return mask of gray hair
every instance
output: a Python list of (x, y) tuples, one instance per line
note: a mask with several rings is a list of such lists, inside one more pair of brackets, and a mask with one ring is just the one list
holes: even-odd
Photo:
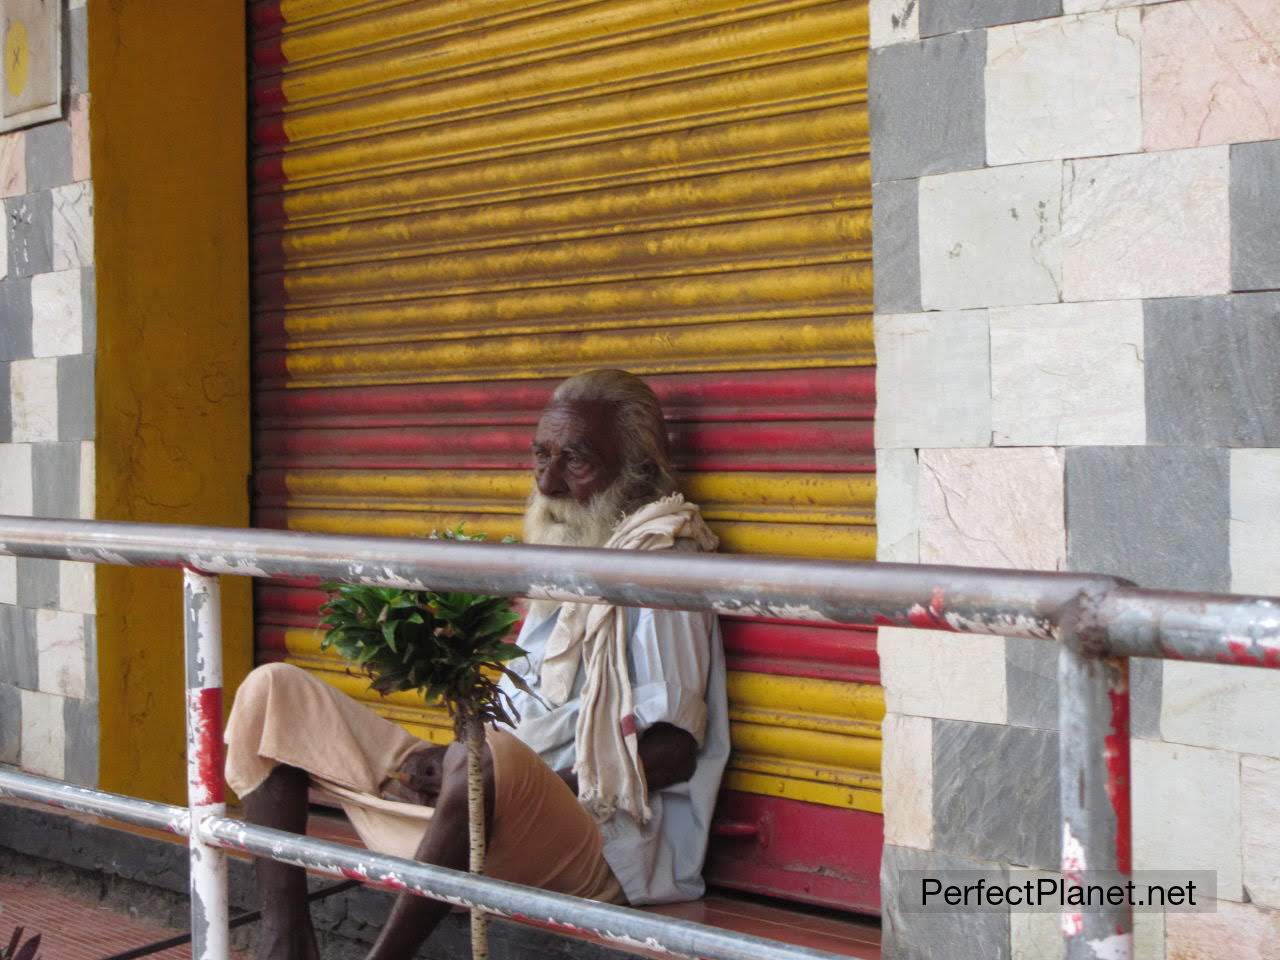
[(561, 383), (552, 394), (551, 404), (582, 402), (609, 404), (615, 409), (617, 426), (622, 444), (624, 462), (617, 483), (624, 490), (624, 511), (628, 512), (676, 491), (677, 485), (661, 404), (652, 389), (638, 377), (621, 369), (600, 369), (579, 374)]

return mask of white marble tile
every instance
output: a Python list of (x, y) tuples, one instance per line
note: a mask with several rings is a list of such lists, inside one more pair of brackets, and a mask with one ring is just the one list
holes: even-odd
[(8, 556), (0, 556), (0, 604), (8, 604), (12, 605), (17, 603), (17, 586), (16, 557)]
[(983, 310), (875, 316), (877, 401), (875, 439), (877, 448), (961, 447), (988, 446), (991, 440), (991, 395), (987, 315)]
[(59, 563), (59, 608), (64, 611), (82, 614), (94, 614), (96, 610), (96, 568), (95, 564), (64, 561)]
[(921, 450), (919, 455), (920, 527), (920, 559), (925, 563), (1047, 570), (1062, 569), (1065, 561), (1064, 459), (1062, 451), (1045, 448), (997, 448), (964, 450)]
[(872, 48), (919, 39), (919, 0), (869, 0), (870, 44)]
[(985, 306), (1059, 302), (1062, 271), (1061, 226), (1062, 162), (1050, 161), (931, 176), (920, 180), (919, 205), (920, 265), (923, 307), (927, 310), (956, 310)]
[(997, 724), (1007, 722), (1007, 703), (1005, 641), (1002, 637), (905, 628), (880, 627), (877, 642), (887, 712), (895, 714)]
[(65, 744), (64, 697), (25, 689), (21, 691), (22, 723), (20, 764), (24, 771), (60, 780), (63, 776), (65, 768)]
[(1164, 740), (1213, 748), (1280, 758), (1280, 671), (1241, 668), (1233, 665), (1191, 663), (1168, 659), (1164, 664), (1161, 703), (1160, 731)]
[(1230, 271), (1228, 150), (1224, 146), (1204, 149), (1067, 161), (1062, 217), (1063, 299), (1070, 301), (1126, 299), (1208, 295), (1228, 292)]
[(914, 449), (877, 449), (876, 478), (877, 501), (876, 506), (877, 560), (883, 562), (917, 563), (919, 559), (918, 534), (918, 469), (917, 454)]
[(988, 30), (987, 63), (985, 74), (987, 162), (992, 165), (1132, 152), (1140, 149), (1142, 138), (1140, 99), (1139, 13), (1135, 9), (998, 26)]
[(58, 422), (57, 374), (57, 359), (51, 357), (13, 362), (10, 367), (10, 382), (12, 421), (12, 439), (19, 443), (56, 441)]
[(1114, 10), (1140, 6), (1151, 3), (1167, 2), (1167, 0), (1063, 0), (1063, 14), (1077, 14), (1108, 10)]
[(1280, 16), (1280, 5), (1273, 0), (1183, 0), (1151, 7), (1143, 14), (1142, 58), (1144, 143), (1146, 150), (1161, 150), (1280, 138)]
[(89, 99), (86, 93), (72, 99), (68, 119), (71, 133), (72, 167), (73, 180), (79, 182), (88, 180), (91, 174), (90, 151), (91, 153)]
[(58, 272), (92, 265), (94, 261), (93, 194), (92, 183), (87, 180), (51, 190), (53, 235), (52, 242), (53, 269)]
[(1241, 759), (1242, 793), (1243, 881), (1253, 903), (1280, 909), (1280, 760), (1246, 756)]
[(1230, 452), (1230, 540), (1231, 588), (1232, 592), (1275, 596), (1280, 595), (1280, 496), (1280, 449), (1237, 449)]
[(36, 613), (38, 669), (38, 687), (43, 692), (80, 699), (85, 696), (85, 665), (86, 659), (84, 621), (83, 615), (55, 610), (40, 610)]
[(32, 449), (29, 444), (19, 443), (0, 444), (0, 514), (20, 516), (31, 516), (33, 511), (34, 490), (33, 481)]
[[(1239, 901), (1242, 897), (1240, 791), (1239, 756), (1233, 753), (1176, 744), (1134, 739), (1131, 749), (1134, 870), (1216, 870), (1218, 899)], [(1169, 914), (1168, 923), (1180, 914)]]
[(1142, 445), (1146, 438), (1143, 307), (1140, 301), (1102, 302), (995, 308), (990, 310), (993, 443), (1013, 446)]
[(925, 850), (932, 848), (933, 800), (932, 767), (932, 722), (929, 718), (888, 713), (882, 721), (882, 775), (885, 842)]
[(31, 294), (33, 318), (32, 343), (34, 356), (39, 357), (51, 357), (79, 354), (83, 352), (83, 308), (81, 288), (81, 272), (79, 267), (36, 276), (31, 279)]

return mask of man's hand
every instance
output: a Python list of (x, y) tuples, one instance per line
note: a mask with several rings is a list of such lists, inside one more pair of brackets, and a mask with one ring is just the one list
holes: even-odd
[(444, 761), (447, 746), (432, 745), (423, 749), (417, 750), (408, 756), (397, 770), (392, 772), (382, 786), (381, 794), (383, 798), (435, 807), (443, 781)]

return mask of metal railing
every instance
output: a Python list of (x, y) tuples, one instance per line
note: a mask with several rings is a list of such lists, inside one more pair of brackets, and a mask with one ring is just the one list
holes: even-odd
[[(417, 589), (458, 590), (547, 599), (700, 610), (839, 624), (887, 625), (1040, 639), (1059, 643), (1062, 870), (1070, 883), (1087, 871), (1131, 873), (1128, 657), (1167, 658), (1280, 669), (1280, 599), (1154, 591), (1103, 576), (911, 565), (848, 563), (784, 558), (637, 552), (302, 534), (275, 531), (0, 517), (0, 554), (115, 565), (181, 568), (184, 572), (188, 747), (188, 807), (184, 809), (0, 769), (0, 794), (169, 831), (190, 838), (193, 958), (225, 960), (228, 951), (227, 848), (300, 866), (316, 872), (590, 935), (621, 945), (711, 960), (773, 960), (830, 957), (822, 952), (615, 906), (588, 901), (252, 825), (226, 816), (222, 775), (222, 686), (218, 576), (315, 577)], [(1123, 904), (1063, 915), (1064, 955), (1072, 959), (1131, 956), (1132, 908)]]

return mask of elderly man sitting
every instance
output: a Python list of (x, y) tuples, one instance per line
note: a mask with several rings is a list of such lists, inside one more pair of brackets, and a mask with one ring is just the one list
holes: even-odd
[[(582, 897), (635, 905), (694, 899), (703, 893), (701, 871), (715, 799), (729, 747), (724, 664), (718, 625), (714, 614), (543, 602), (532, 604), (517, 641), (530, 655), (513, 665), (538, 696), (531, 696), (503, 680), (523, 719), (513, 734), (495, 729), (489, 733), (485, 767), (489, 876)], [(337, 799), (370, 849), (463, 870), (469, 858), (465, 749), (425, 744), (298, 668), (275, 663), (256, 669), (240, 688), (227, 729), (227, 781), (243, 798), (248, 821), (299, 833), (305, 830), (309, 785)], [(660, 404), (642, 380), (622, 371), (601, 369), (561, 383), (541, 417), (532, 446), (536, 485), (525, 516), (525, 539), (530, 543), (649, 550), (715, 550), (716, 539), (676, 490)], [(264, 912), (259, 958), (307, 960), (319, 956), (305, 899), (305, 877), (299, 868), (261, 859), (255, 864)], [(371, 952), (371, 960), (409, 959), (449, 909), (444, 903), (401, 895)]]

